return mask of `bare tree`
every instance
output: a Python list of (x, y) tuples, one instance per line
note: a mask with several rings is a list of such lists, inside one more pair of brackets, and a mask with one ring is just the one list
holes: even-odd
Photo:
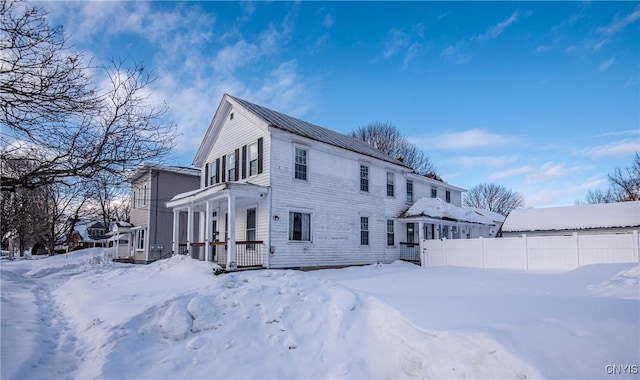
[(490, 183), (482, 183), (471, 188), (465, 195), (463, 199), (463, 206), (480, 208), (499, 213), (506, 216), (513, 210), (524, 206), (524, 196), (501, 185)]
[(422, 150), (402, 136), (396, 126), (390, 122), (373, 122), (364, 127), (361, 127), (350, 133), (352, 137), (359, 139), (365, 142), (393, 158), (397, 158), (401, 160), (407, 165), (412, 168), (415, 173), (439, 180), (443, 180), (435, 173), (435, 168), (433, 164)]
[(92, 215), (96, 216), (100, 216), (105, 227), (105, 232), (110, 232), (110, 221), (120, 220), (129, 221), (129, 186), (123, 185), (123, 182), (113, 175), (108, 173), (102, 173), (89, 183), (88, 190), (91, 199), (87, 203), (87, 212)]
[(615, 194), (616, 201), (635, 201), (640, 200), (640, 155), (637, 151), (634, 156), (634, 161), (631, 166), (629, 166), (624, 169), (616, 168), (613, 173), (608, 176), (611, 187), (611, 191)]
[[(18, 246), (21, 254), (27, 247), (39, 244), (48, 249), (49, 253), (53, 253), (56, 243), (68, 240), (77, 222), (82, 216), (84, 206), (88, 199), (87, 181), (78, 181), (72, 186), (56, 183), (45, 185), (32, 189), (21, 187), (12, 192), (0, 192), (2, 203), (2, 224), (1, 231), (3, 239), (10, 239)], [(13, 161), (14, 165), (28, 167), (33, 164), (33, 160), (25, 160), (21, 162)], [(18, 167), (13, 171), (20, 171)]]
[(100, 100), (92, 86), (91, 78), (88, 74), (89, 65), (82, 53), (71, 51), (66, 45), (66, 41), (61, 26), (53, 28), (48, 25), (45, 11), (26, 2), (10, 0), (0, 0), (0, 98), (1, 121), (18, 135), (41, 143), (58, 126), (65, 123), (70, 115), (85, 114), (95, 112)]
[(596, 203), (605, 203), (629, 201), (635, 201), (640, 200), (640, 155), (637, 151), (634, 156), (634, 160), (632, 164), (624, 169), (616, 168), (613, 172), (608, 174), (609, 183), (610, 187), (606, 190), (596, 189), (587, 191), (586, 202), (591, 204)]
[(614, 194), (613, 194), (609, 188), (605, 191), (600, 189), (596, 189), (587, 191), (586, 199), (586, 203), (590, 204), (607, 203), (611, 203), (616, 201)]
[(161, 160), (172, 148), (176, 134), (175, 124), (163, 121), (167, 109), (166, 105), (155, 106), (149, 101), (148, 88), (155, 79), (141, 63), (126, 67), (124, 62), (114, 62), (102, 68), (107, 84), (104, 89), (94, 88), (89, 73), (91, 68), (82, 55), (71, 53), (66, 46), (62, 28), (50, 28), (46, 21), (46, 12), (27, 3), (1, 0), (0, 7), (2, 21), (0, 49), (0, 121), (3, 125), (1, 159), (3, 165), (28, 157), (35, 163), (30, 171), (18, 173), (2, 172), (1, 187), (2, 191), (14, 191), (20, 187), (32, 189), (54, 183), (71, 183), (79, 178), (92, 178), (103, 172), (121, 174), (145, 161)]

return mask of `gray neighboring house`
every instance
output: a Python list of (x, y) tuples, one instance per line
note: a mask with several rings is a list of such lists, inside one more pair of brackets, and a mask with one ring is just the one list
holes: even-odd
[(523, 235), (532, 236), (557, 236), (577, 234), (584, 235), (623, 233), (631, 233), (640, 229), (640, 201), (622, 202), (546, 208), (513, 210), (507, 217), (502, 226), (502, 237), (518, 237)]
[[(176, 166), (164, 166), (155, 164), (145, 163), (139, 167), (125, 179), (131, 184), (131, 201), (130, 222), (134, 226), (130, 228), (129, 253), (126, 258), (138, 263), (148, 263), (169, 255), (173, 250), (172, 242), (173, 236), (173, 213), (171, 209), (166, 207), (165, 203), (175, 195), (197, 189), (200, 183), (200, 169)], [(117, 258), (123, 258), (121, 253)]]

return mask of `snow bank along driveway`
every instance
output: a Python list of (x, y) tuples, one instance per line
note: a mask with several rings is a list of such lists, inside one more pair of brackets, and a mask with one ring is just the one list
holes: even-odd
[(0, 264), (2, 284), (1, 379), (133, 379), (292, 378), (605, 378), (608, 371), (625, 372), (615, 378), (634, 377), (640, 357), (638, 345), (640, 312), (639, 266), (635, 265), (598, 265), (560, 274), (534, 274), (461, 268), (423, 268), (402, 263), (310, 272), (263, 270), (212, 276), (210, 264), (179, 256), (142, 267), (104, 261), (99, 249), (39, 260), (4, 261)]

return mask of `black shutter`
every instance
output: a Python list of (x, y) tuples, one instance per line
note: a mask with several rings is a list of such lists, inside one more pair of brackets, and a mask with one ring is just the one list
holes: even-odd
[(220, 183), (220, 158), (217, 158), (216, 161), (216, 166), (215, 179), (215, 183)]
[(258, 154), (258, 174), (261, 174), (263, 171), (263, 137), (259, 138), (257, 142)]
[(234, 181), (238, 181), (239, 179), (239, 167), (240, 153), (240, 149), (236, 149), (234, 154), (235, 158), (235, 168), (234, 166), (235, 176)]
[(226, 167), (225, 169), (226, 163), (226, 156), (223, 156), (221, 159), (222, 163), (221, 172), (222, 170), (221, 182), (225, 182), (225, 177)]
[(205, 181), (204, 182), (204, 186), (206, 187), (210, 184), (208, 183), (209, 179), (209, 165), (207, 162), (205, 165), (205, 172), (204, 177)]
[(244, 179), (246, 178), (247, 160), (247, 147), (246, 145), (242, 147), (242, 170), (241, 168), (242, 174), (242, 179)]

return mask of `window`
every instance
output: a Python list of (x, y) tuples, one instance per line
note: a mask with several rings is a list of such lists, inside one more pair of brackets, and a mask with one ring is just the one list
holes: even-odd
[(144, 185), (143, 196), (143, 206), (147, 204), (147, 185)]
[[(246, 216), (246, 241), (256, 241), (256, 208), (247, 209)], [(255, 244), (250, 244), (246, 246), (247, 250), (255, 250)]]
[(136, 230), (135, 237), (135, 241), (136, 249), (139, 250), (144, 250), (145, 230), (143, 229), (138, 229), (140, 230)]
[(360, 191), (367, 192), (369, 191), (369, 167), (365, 165), (360, 165)]
[(437, 196), (437, 188), (433, 187), (431, 187), (431, 198), (436, 198)]
[(132, 208), (134, 209), (138, 207), (137, 202), (137, 193), (134, 189), (132, 196), (133, 197), (132, 202), (133, 207)]
[(295, 150), (295, 179), (307, 180), (307, 151), (308, 150), (296, 147)]
[(248, 146), (248, 160), (249, 172), (249, 176), (252, 176), (258, 174), (258, 146), (257, 142)]
[(236, 163), (235, 159), (235, 155), (233, 153), (228, 155), (227, 156), (227, 166), (226, 164), (227, 170), (227, 181), (234, 181), (236, 177), (235, 167), (236, 167), (235, 163)]
[(369, 245), (369, 218), (367, 217), (361, 217), (360, 220), (360, 244), (363, 245)]
[(394, 221), (392, 220), (387, 220), (387, 245), (392, 247), (395, 243), (394, 225)]
[(392, 172), (387, 172), (387, 196), (393, 197), (394, 195), (394, 173)]
[(209, 182), (208, 182), (210, 185), (218, 182), (217, 177), (217, 161), (212, 161), (214, 162), (209, 163), (209, 174), (208, 172), (209, 178)]
[(232, 120), (234, 119), (234, 114), (235, 113), (231, 112), (229, 117), (231, 121)]
[(413, 203), (413, 181), (411, 180), (407, 180), (406, 183), (406, 202), (409, 203)]
[(450, 191), (446, 191), (445, 194), (446, 202), (449, 203), (451, 202), (451, 193)]
[(289, 212), (289, 240), (294, 241), (311, 241), (311, 214), (307, 213), (295, 212)]

